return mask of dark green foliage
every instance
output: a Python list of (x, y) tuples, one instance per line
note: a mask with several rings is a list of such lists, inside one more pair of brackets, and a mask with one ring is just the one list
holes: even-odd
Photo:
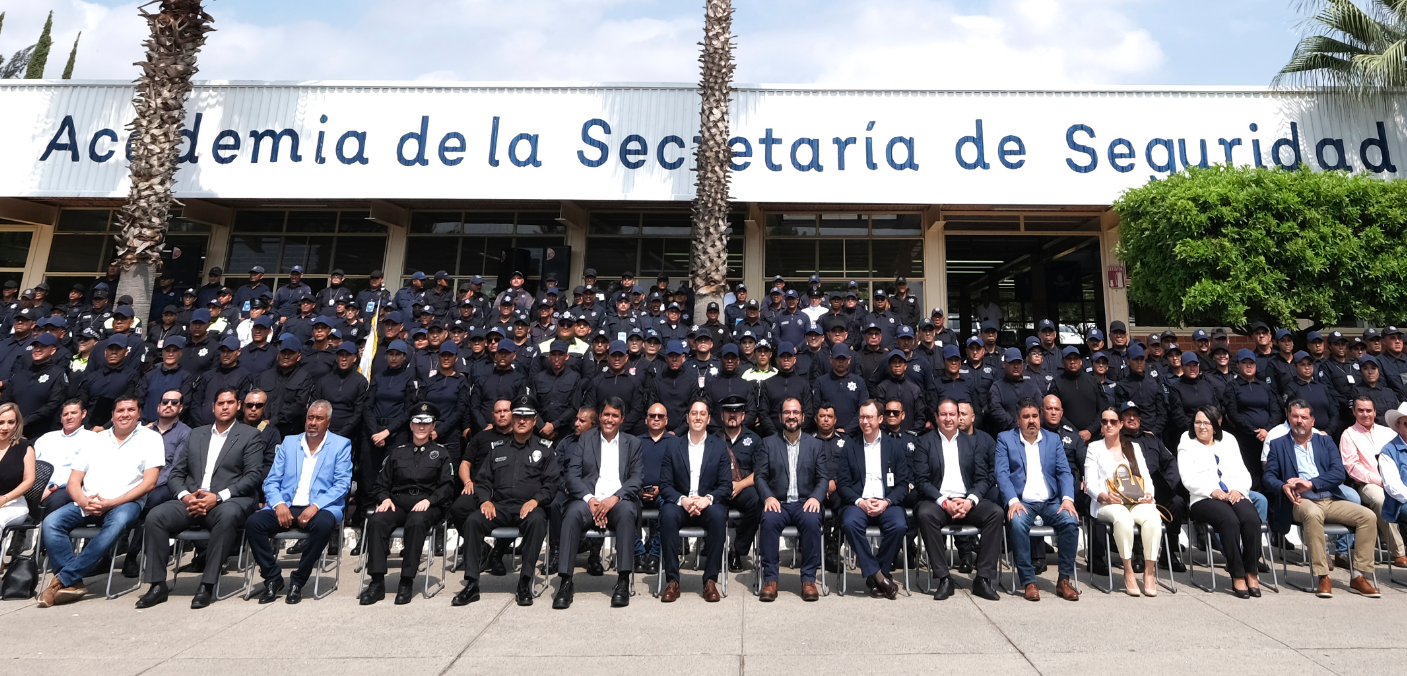
[(52, 44), (51, 34), (52, 24), (52, 11), (50, 11), (40, 37), (34, 47), (34, 52), (29, 60), (25, 79), (42, 79), (47, 64), (47, 60)]
[(1128, 191), (1113, 205), (1121, 217), (1119, 254), (1127, 264), (1130, 300), (1163, 312), (1170, 321), (1184, 325), (1207, 323), (1243, 327), (1256, 320), (1293, 328), (1301, 317), (1316, 327), (1347, 324), (1359, 319), (1380, 324), (1400, 322), (1407, 317), (1407, 183), (1338, 172), (1286, 171), (1277, 169), (1229, 168), (1220, 165), (1205, 169), (1196, 168)]

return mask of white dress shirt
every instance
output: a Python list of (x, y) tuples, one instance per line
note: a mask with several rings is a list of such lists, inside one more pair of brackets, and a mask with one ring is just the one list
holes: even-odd
[(144, 472), (149, 469), (162, 467), (165, 463), (165, 447), (162, 436), (153, 429), (139, 425), (123, 441), (118, 442), (111, 427), (101, 433), (80, 451), (72, 466), (72, 471), (84, 472), (83, 487), (84, 494), (90, 496), (95, 495), (107, 499), (116, 499), (141, 484)]
[(74, 462), (84, 448), (94, 443), (99, 434), (80, 427), (71, 434), (64, 434), (61, 429), (44, 434), (35, 441), (36, 460), (47, 462), (53, 466), (53, 471), (48, 484), (58, 488), (66, 486)]
[(1404, 485), (1399, 469), (1388, 453), (1379, 453), (1377, 458), (1379, 470), (1383, 480), (1383, 489), (1385, 493), (1401, 503), (1407, 503), (1407, 485)]
[[(231, 423), (223, 433), (219, 432), (217, 425), (211, 425), (211, 436), (205, 461), (205, 465), (200, 487), (204, 491), (210, 491), (214, 470), (220, 454), (234, 425)], [(220, 501), (228, 500), (231, 495), (229, 489), (224, 489), (218, 493)], [(191, 492), (183, 490), (177, 494), (176, 498), (181, 499)]]
[(944, 506), (949, 499), (964, 497), (976, 504), (979, 498), (974, 494), (969, 494), (962, 475), (958, 445), (956, 441), (959, 432), (955, 430), (953, 438), (949, 439), (940, 430), (939, 435), (944, 463), (944, 474), (939, 488), (941, 497), (937, 504)]
[(618, 431), (614, 439), (607, 441), (603, 433), (601, 436), (599, 474), (593, 493), (586, 496), (582, 499), (588, 503), (593, 499), (603, 501), (612, 495), (622, 487), (619, 476), (620, 433)]
[(300, 449), (305, 454), (301, 470), (297, 489), (294, 495), (292, 506), (305, 506), (310, 504), (310, 493), (317, 460), (317, 451), (320, 450), (321, 442), (318, 449), (312, 449), (308, 446), (306, 434), (300, 440)]
[(1050, 499), (1050, 492), (1045, 479), (1039, 448), (1039, 435), (1036, 443), (1028, 442), (1023, 435), (1018, 435), (1024, 447), (1026, 466), (1026, 481), (1020, 500), (1028, 502), (1041, 502)]
[(1186, 432), (1181, 438), (1177, 451), (1178, 469), (1184, 484), (1190, 495), (1190, 505), (1210, 497), (1213, 491), (1220, 490), (1221, 484), (1225, 484), (1227, 488), (1248, 495), (1251, 489), (1252, 477), (1246, 468), (1232, 437), (1228, 434), (1223, 434), (1223, 440), (1209, 445), (1203, 444)]
[(885, 484), (882, 463), (882, 452), (881, 437), (877, 436), (874, 442), (865, 442), (861, 436), (865, 463), (865, 478), (860, 500), (857, 500), (856, 504), (865, 499), (876, 498), (885, 499)]
[[(691, 434), (686, 439), (690, 478), (689, 491), (686, 497), (698, 497), (701, 477), (702, 462), (706, 444), (707, 435), (697, 444), (693, 443)], [(712, 495), (705, 496), (711, 504), (713, 502)], [(681, 496), (681, 504), (684, 496)]]
[(782, 437), (786, 447), (788, 457), (789, 479), (786, 502), (795, 502), (799, 500), (798, 479), (797, 480), (800, 445), (800, 437), (799, 434), (795, 443), (786, 440), (785, 436)]

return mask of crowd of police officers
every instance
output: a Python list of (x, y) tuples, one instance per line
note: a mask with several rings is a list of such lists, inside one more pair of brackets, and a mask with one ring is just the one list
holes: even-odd
[[(433, 411), (433, 429), (425, 428), (452, 460), (443, 488), (433, 476), (419, 477), (453, 525), (467, 536), (466, 520), (478, 511), (492, 522), (523, 526), (551, 543), (547, 569), (558, 564), (564, 504), (571, 499), (564, 474), (580, 436), (595, 427), (605, 402), (614, 402), (618, 430), (639, 440), (643, 475), (632, 502), (657, 507), (666, 441), (690, 434), (690, 406), (704, 402), (708, 433), (722, 440), (736, 489), (724, 492), (738, 532), (726, 553), (731, 571), (744, 567), (764, 506), (753, 478), (764, 440), (788, 432), (784, 404), (799, 405), (802, 430), (824, 442), (821, 476), (830, 477), (826, 508), (837, 507), (833, 478), (843, 440), (859, 435), (861, 404), (877, 401), (883, 413), (883, 433), (910, 442), (936, 432), (939, 402), (950, 400), (961, 405), (961, 432), (976, 437), (979, 453), (993, 453), (995, 435), (1015, 427), (1020, 401), (1042, 401), (1042, 426), (1061, 437), (1078, 486), (1086, 447), (1099, 434), (1099, 413), (1109, 407), (1133, 405), (1141, 415), (1140, 442), (1160, 460), (1153, 476), (1157, 498), (1173, 517), (1171, 532), (1187, 514), (1173, 452), (1199, 407), (1213, 405), (1226, 414), (1225, 428), (1239, 439), (1247, 467), (1260, 467), (1258, 432), (1283, 423), (1283, 403), (1301, 398), (1313, 407), (1315, 426), (1336, 437), (1353, 422), (1349, 404), (1358, 396), (1369, 396), (1382, 414), (1407, 399), (1407, 359), (1401, 330), (1369, 328), (1358, 336), (1311, 331), (1301, 337), (1260, 323), (1249, 326), (1254, 348), (1233, 350), (1223, 328), (1178, 336), (1171, 330), (1140, 339), (1120, 321), (1088, 330), (1081, 345), (1060, 344), (1060, 326), (1046, 318), (1021, 343), (993, 321), (971, 337), (957, 335), (939, 307), (925, 313), (903, 278), (862, 300), (855, 282), (847, 292), (824, 293), (814, 276), (804, 286), (786, 283), (780, 276), (754, 298), (741, 283), (725, 305), (710, 303), (699, 318), (687, 283), (672, 287), (663, 275), (651, 286), (628, 274), (604, 284), (593, 269), (570, 290), (549, 276), (535, 294), (524, 288), (524, 275), (514, 271), (508, 287), (485, 293), (477, 276), (454, 288), (446, 272), (416, 273), (398, 290), (387, 289), (380, 270), (355, 294), (338, 269), (317, 293), (304, 283), (300, 266), (276, 292), (265, 283), (263, 268), (230, 285), (214, 267), (206, 285), (176, 289), (174, 278), (165, 274), (154, 291), (150, 315), (136, 317), (129, 297), (112, 298), (121, 270), (52, 298), (46, 284), (22, 291), (7, 282), (0, 300), (0, 401), (15, 401), (23, 412), (26, 437), (57, 429), (61, 403), (79, 398), (95, 430), (110, 425), (112, 402), (134, 393), (142, 403), (143, 422), (155, 422), (164, 392), (180, 391), (189, 427), (211, 424), (211, 403), (220, 389), (235, 387), (242, 399), (256, 391), (265, 402), (260, 429), (275, 436), (301, 433), (307, 404), (320, 399), (332, 403), (330, 431), (352, 440), (357, 465), (355, 505), (347, 514), (357, 524), (385, 498), (375, 490), (389, 449), (424, 443), (423, 433), (412, 438), (411, 410)], [(472, 583), (455, 601), (467, 603), (477, 598), (477, 570), (504, 574), (507, 540), (488, 547), (481, 540), (460, 565)], [(655, 573), (660, 568), (659, 530), (647, 525), (635, 544), (636, 569)], [(522, 511), (521, 518), (494, 521), (481, 504), (497, 497)], [(600, 539), (587, 540), (587, 572), (601, 575)], [(835, 524), (827, 524), (826, 569), (838, 570)], [(374, 325), (378, 334), (368, 375), (357, 367)], [(968, 573), (976, 557), (971, 543), (959, 542), (960, 570)], [(530, 537), (521, 546), (527, 567), (535, 564)], [(1160, 564), (1182, 571), (1175, 549)], [(529, 430), (519, 428), (530, 410), (535, 415)]]

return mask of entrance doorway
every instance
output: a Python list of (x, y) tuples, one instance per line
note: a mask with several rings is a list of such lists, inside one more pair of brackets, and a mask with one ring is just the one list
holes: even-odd
[[(1081, 345), (1087, 330), (1105, 325), (1099, 237), (1084, 235), (952, 234), (945, 236), (946, 268), (950, 327), (963, 336), (977, 332), (979, 317), (1000, 314), (999, 344), (1005, 347), (1021, 345), (1027, 336), (1033, 335), (1038, 321), (1048, 318), (1057, 321), (1061, 344)], [(995, 312), (988, 303), (996, 305)]]

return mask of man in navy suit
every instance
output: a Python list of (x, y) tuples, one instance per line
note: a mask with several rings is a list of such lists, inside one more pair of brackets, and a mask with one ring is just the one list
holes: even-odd
[[(298, 568), (292, 575), (285, 603), (295, 604), (301, 601), (303, 587), (322, 556), (342, 519), (346, 496), (350, 486), (352, 468), (350, 439), (328, 432), (333, 407), (325, 400), (316, 400), (307, 407), (304, 434), (288, 436), (278, 448), (273, 465), (263, 485), (267, 506), (249, 517), (245, 526), (248, 542), (265, 584), (259, 600), (261, 604), (274, 602), (284, 583), (272, 542), (274, 534), (296, 529), (307, 532), (307, 539)], [(312, 472), (304, 472), (306, 463), (315, 463)]]
[(1287, 532), (1291, 518), (1302, 527), (1303, 541), (1310, 554), (1312, 570), (1317, 579), (1317, 595), (1322, 598), (1332, 598), (1323, 525), (1327, 523), (1341, 524), (1355, 529), (1354, 568), (1350, 589), (1364, 596), (1378, 598), (1379, 592), (1362, 573), (1374, 567), (1374, 551), (1376, 544), (1376, 517), (1371, 510), (1347, 499), (1340, 488), (1347, 476), (1339, 449), (1328, 435), (1315, 434), (1313, 409), (1307, 401), (1296, 398), (1287, 403), (1286, 411), (1291, 433), (1270, 441), (1263, 477), (1267, 492), (1278, 497), (1271, 519), (1276, 532)]
[[(899, 588), (891, 576), (893, 564), (907, 530), (907, 522), (902, 505), (912, 478), (906, 449), (900, 439), (881, 433), (881, 405), (868, 399), (858, 409), (857, 420), (860, 433), (845, 441), (841, 449), (844, 455), (837, 460), (837, 491), (844, 505), (841, 528), (849, 540), (872, 595), (895, 599)], [(881, 543), (877, 553), (871, 551), (865, 530), (872, 525), (881, 528)]]
[(664, 455), (661, 467), (659, 516), (662, 560), (666, 584), (661, 597), (662, 602), (673, 602), (680, 596), (679, 573), (680, 527), (703, 527), (706, 532), (703, 551), (704, 563), (703, 599), (716, 603), (721, 597), (717, 587), (726, 535), (727, 503), (733, 488), (731, 462), (722, 438), (706, 433), (710, 417), (708, 402), (695, 399), (686, 413), (688, 433), (678, 439)]
[(941, 533), (941, 528), (954, 524), (980, 528), (980, 547), (972, 589), (973, 595), (994, 601), (1000, 598), (991, 584), (998, 572), (1004, 516), (999, 503), (984, 499), (992, 484), (990, 459), (981, 454), (977, 437), (959, 431), (959, 411), (957, 403), (945, 398), (939, 405), (936, 417), (938, 429), (919, 438), (919, 449), (913, 455), (915, 490), (921, 496), (914, 513), (930, 554), (930, 562), (937, 585), (934, 595), (935, 600), (944, 600), (952, 595), (953, 587), (947, 573), (946, 540)]
[(763, 499), (759, 553), (763, 584), (759, 598), (766, 603), (776, 599), (779, 562), (779, 543), (783, 527), (797, 527), (802, 562), (800, 571), (803, 601), (817, 601), (819, 597), (815, 579), (821, 560), (821, 504), (825, 499), (829, 481), (823, 443), (813, 436), (800, 432), (804, 419), (801, 401), (794, 397), (783, 400), (781, 407), (781, 432), (762, 440), (762, 452), (757, 454), (755, 467), (757, 491)]
[(1042, 429), (1040, 404), (1032, 398), (1023, 398), (1017, 405), (1017, 428), (1000, 433), (997, 443), (995, 462), (995, 474), (1007, 507), (1007, 518), (1011, 523), (1011, 544), (1025, 599), (1039, 602), (1035, 570), (1031, 562), (1029, 532), (1038, 516), (1046, 525), (1055, 528), (1058, 544), (1058, 571), (1057, 594), (1068, 601), (1078, 601), (1079, 595), (1071, 583), (1079, 537), (1079, 522), (1074, 501), (1074, 482), (1060, 436)]

